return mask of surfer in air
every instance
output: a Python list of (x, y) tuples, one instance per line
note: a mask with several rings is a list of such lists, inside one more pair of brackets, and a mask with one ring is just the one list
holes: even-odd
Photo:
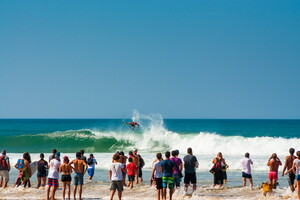
[(140, 126), (137, 122), (133, 121), (134, 122), (124, 122), (124, 124), (130, 125), (128, 127), (133, 131), (136, 127), (137, 125), (139, 127)]

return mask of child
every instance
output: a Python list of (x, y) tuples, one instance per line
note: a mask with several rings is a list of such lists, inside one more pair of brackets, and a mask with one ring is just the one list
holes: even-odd
[(120, 158), (119, 154), (115, 154), (113, 157), (113, 162), (110, 168), (109, 174), (110, 176), (111, 184), (110, 191), (111, 191), (110, 195), (110, 199), (112, 200), (116, 190), (118, 190), (118, 196), (119, 200), (121, 200), (122, 196), (123, 186), (123, 177), (122, 172), (126, 172), (126, 170), (123, 166), (122, 163), (119, 162)]
[(128, 179), (129, 184), (128, 182), (128, 188), (129, 186), (131, 190), (133, 187), (133, 183), (135, 179), (135, 175), (136, 171), (138, 168), (132, 161), (134, 160), (130, 157), (128, 160), (129, 161), (129, 165), (128, 163), (126, 167), (127, 171)]

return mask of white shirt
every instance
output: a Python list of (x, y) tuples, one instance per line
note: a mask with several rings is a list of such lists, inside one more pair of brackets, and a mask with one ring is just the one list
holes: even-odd
[(122, 168), (124, 168), (122, 163), (113, 163), (110, 168), (110, 170), (112, 173), (111, 180), (114, 181), (119, 181), (123, 180), (122, 172)]
[(242, 172), (246, 173), (247, 174), (251, 174), (251, 163), (253, 166), (253, 164), (252, 160), (246, 157), (241, 160), (242, 168)]
[(60, 162), (56, 159), (52, 159), (49, 164), (50, 165), (49, 169), (48, 178), (57, 179), (59, 178), (59, 170)]
[(300, 175), (300, 160), (298, 159), (294, 159), (293, 163), (295, 164), (296, 171), (296, 175)]
[(158, 161), (154, 163), (153, 169), (155, 169), (154, 178), (162, 178), (163, 174), (161, 166), (162, 161)]

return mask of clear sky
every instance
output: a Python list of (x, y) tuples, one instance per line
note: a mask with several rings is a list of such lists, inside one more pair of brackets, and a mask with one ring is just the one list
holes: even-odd
[(0, 5), (0, 118), (117, 118), (130, 117), (134, 109), (144, 114), (158, 113), (167, 118), (300, 118), (300, 0), (233, 1), (192, 1), (152, 1), (126, 1), (122, 0), (96, 1), (21, 1), (1, 0)]

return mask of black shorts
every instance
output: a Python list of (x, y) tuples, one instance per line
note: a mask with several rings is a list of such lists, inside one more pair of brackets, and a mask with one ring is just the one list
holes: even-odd
[(72, 179), (70, 175), (62, 175), (61, 177), (61, 181), (64, 182), (71, 182)]
[(223, 179), (226, 180), (227, 180), (227, 172), (225, 171), (223, 171)]
[(245, 178), (252, 179), (252, 175), (250, 174), (248, 174), (244, 172), (242, 172), (242, 177)]
[(143, 168), (139, 167), (139, 172), (138, 177), (142, 177), (143, 173), (142, 174), (142, 169)]
[(214, 175), (214, 184), (220, 185), (218, 184), (223, 184), (223, 171), (216, 171)]
[(157, 178), (155, 179), (156, 183), (156, 189), (162, 189), (163, 188), (162, 185), (162, 178)]
[(46, 177), (47, 176), (47, 172), (38, 172), (37, 175), (37, 177)]
[(135, 175), (128, 175), (128, 181), (134, 181), (135, 179)]
[(197, 180), (196, 182), (196, 173), (195, 172), (193, 173), (185, 173), (184, 179), (184, 183), (187, 184), (191, 184), (189, 183), (196, 184)]
[(295, 174), (293, 172), (289, 172), (287, 179), (288, 177), (288, 181), (289, 185), (294, 185), (295, 178)]

